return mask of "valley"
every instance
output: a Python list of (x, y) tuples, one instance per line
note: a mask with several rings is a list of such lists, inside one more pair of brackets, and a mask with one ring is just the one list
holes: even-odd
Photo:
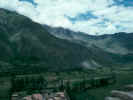
[(111, 35), (93, 36), (85, 34), (80, 32), (76, 33), (67, 29), (50, 27), (46, 25), (42, 25), (33, 21), (27, 17), (19, 14), (13, 11), (9, 11), (5, 9), (0, 8), (0, 94), (0, 99), (5, 100), (31, 100), (31, 98), (40, 98), (39, 100), (45, 99), (52, 100), (56, 99), (71, 100), (103, 100), (110, 95), (110, 91), (116, 89), (120, 89), (124, 86), (129, 84), (133, 84), (132, 75), (133, 77), (133, 54), (132, 49), (133, 42), (132, 33), (128, 34), (122, 32)]
[[(112, 74), (112, 70), (102, 68), (104, 69), (85, 71), (78, 70), (67, 72), (49, 72), (38, 74), (21, 75), (17, 75), (13, 77), (5, 77), (1, 78), (0, 88), (0, 92), (1, 90), (3, 94), (0, 95), (0, 99), (1, 98), (4, 100), (9, 100), (9, 97), (11, 97), (16, 94), (16, 95), (20, 94), (19, 97), (25, 97), (29, 95), (41, 93), (56, 93), (66, 91), (68, 96), (69, 96), (70, 100), (82, 100), (87, 99), (87, 100), (91, 99), (96, 100), (104, 100), (105, 97), (109, 95), (111, 90), (116, 89), (123, 89), (121, 88), (125, 85), (132, 84), (133, 82), (132, 77), (133, 73), (133, 69), (132, 68), (126, 69), (114, 69)], [(115, 77), (114, 75), (115, 72)], [(15, 100), (17, 99), (12, 99)]]

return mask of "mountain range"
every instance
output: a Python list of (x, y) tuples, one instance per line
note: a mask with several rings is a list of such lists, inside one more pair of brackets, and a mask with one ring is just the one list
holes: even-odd
[(133, 33), (127, 33), (123, 32), (112, 34), (107, 34), (98, 36), (96, 35), (88, 35), (87, 33), (79, 32), (75, 32), (68, 29), (60, 28), (62, 27), (54, 28), (47, 25), (44, 25), (44, 28), (50, 32), (50, 33), (56, 37), (63, 39), (64, 39), (74, 42), (81, 44), (87, 47), (97, 46), (98, 47), (108, 52), (122, 55), (131, 54), (133, 53), (133, 41), (132, 43), (133, 37)]
[[(131, 64), (132, 64), (133, 54), (132, 55), (133, 45), (132, 47), (133, 34), (119, 33), (112, 35), (93, 36), (89, 35), (79, 32), (74, 32), (70, 30), (62, 28), (54, 28), (46, 25), (42, 25), (32, 21), (32, 20), (26, 17), (15, 12), (9, 11), (4, 9), (0, 9), (0, 58), (1, 64), (0, 71), (7, 70), (27, 72), (30, 71), (36, 72), (39, 71), (59, 71), (76, 69), (83, 68), (109, 67), (114, 66), (125, 66)], [(5, 63), (9, 63), (10, 67), (4, 68)]]
[(84, 46), (88, 48), (88, 49), (93, 48), (94, 52), (98, 51), (99, 53), (106, 54), (105, 56), (109, 59), (107, 60), (113, 60), (113, 64), (119, 63), (124, 64), (124, 65), (128, 63), (132, 63), (133, 55), (133, 41), (132, 43), (133, 37), (133, 33), (129, 33), (121, 32), (113, 34), (97, 35), (88, 35), (87, 33), (79, 32), (75, 32), (69, 29), (67, 29), (60, 27), (51, 27), (47, 25), (43, 25), (46, 30), (51, 34), (58, 38), (67, 40), (73, 43), (77, 43)]

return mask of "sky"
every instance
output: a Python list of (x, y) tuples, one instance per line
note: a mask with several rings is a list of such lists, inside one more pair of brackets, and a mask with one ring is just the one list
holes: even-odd
[(113, 34), (119, 32), (126, 32), (128, 33), (133, 32), (133, 0), (0, 0), (0, 8), (4, 8), (13, 11), (15, 11), (26, 16), (30, 18), (34, 21), (41, 24), (45, 24), (49, 25), (53, 27), (62, 27), (70, 29), (74, 31), (78, 31), (88, 33), (86, 34), (94, 35)]

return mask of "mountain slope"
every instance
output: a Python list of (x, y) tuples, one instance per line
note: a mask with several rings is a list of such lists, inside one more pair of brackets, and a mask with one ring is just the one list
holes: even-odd
[[(99, 45), (97, 41), (102, 41), (102, 39), (107, 39), (105, 38), (109, 36), (99, 36), (101, 37), (94, 36), (90, 36), (79, 33), (76, 33), (69, 30), (67, 31), (63, 29), (58, 29), (52, 28), (48, 26), (43, 26), (30, 20), (30, 19), (22, 15), (20, 15), (15, 12), (8, 11), (3, 9), (0, 9), (0, 63), (0, 72), (6, 71), (19, 72), (17, 73), (24, 72), (30, 72), (51, 71), (60, 71), (77, 69), (82, 68), (108, 67), (113, 66), (123, 66), (123, 65), (132, 63), (132, 60), (133, 56), (129, 54), (126, 54), (126, 56), (110, 52), (109, 53), (107, 49), (104, 50), (101, 46), (101, 44)], [(132, 50), (132, 41), (131, 44), (126, 44), (122, 47), (130, 47), (129, 50)], [(9, 67), (4, 68), (3, 65), (7, 65)], [(53, 33), (56, 33), (56, 37), (54, 35), (53, 37)], [(123, 41), (121, 38), (119, 41)], [(58, 37), (62, 38), (61, 39), (57, 38)], [(62, 31), (64, 32), (62, 35)], [(132, 36), (131, 39), (129, 40), (132, 40)]]
[[(128, 66), (133, 64), (132, 60), (133, 58), (133, 33), (128, 34), (123, 32), (110, 35), (106, 35), (96, 36), (88, 35), (84, 33), (78, 32), (74, 32), (68, 29), (60, 28), (62, 27), (56, 28), (55, 28), (45, 25), (42, 26), (47, 30), (53, 35), (58, 38), (64, 39), (72, 42), (73, 43), (77, 43), (86, 47), (90, 50), (92, 50), (92, 52), (95, 56), (93, 58), (98, 60), (98, 62), (101, 58), (103, 60), (99, 61), (103, 64), (107, 63), (112, 66)], [(107, 64), (106, 66), (108, 66)]]
[(51, 34), (59, 38), (70, 40), (70, 41), (79, 43), (88, 47), (92, 47), (90, 46), (94, 45), (102, 49), (103, 49), (108, 52), (118, 54), (124, 55), (125, 54), (133, 53), (133, 33), (128, 34), (123, 32), (110, 35), (93, 36), (85, 34), (85, 33), (78, 32), (74, 32), (68, 29), (58, 28), (53, 28), (46, 25), (44, 25), (44, 28), (48, 30)]
[(89, 49), (83, 46), (76, 43), (73, 43), (69, 41), (61, 39), (59, 39), (51, 35), (47, 30), (43, 28), (43, 26), (32, 21), (26, 17), (18, 14), (16, 12), (12, 12), (2, 9), (0, 9), (0, 56), (0, 60), (6, 62), (10, 62), (15, 67), (13, 67), (17, 72), (22, 71), (26, 72), (27, 71), (33, 71), (42, 70), (40, 71), (47, 70), (65, 70), (70, 69), (70, 70), (79, 68), (84, 67), (88, 67), (107, 66), (112, 64), (112, 61), (109, 61), (105, 59), (107, 57), (97, 56), (97, 54), (93, 51), (94, 47)]

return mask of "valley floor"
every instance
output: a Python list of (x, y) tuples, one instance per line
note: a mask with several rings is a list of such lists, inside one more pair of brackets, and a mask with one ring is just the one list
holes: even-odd
[[(125, 85), (133, 84), (133, 71), (132, 69), (128, 70), (122, 69), (121, 70), (119, 69), (115, 72), (117, 72), (117, 82), (115, 84), (109, 85), (102, 87), (97, 88), (89, 89), (84, 92), (79, 92), (71, 94), (73, 98), (73, 100), (104, 100), (105, 98), (105, 97), (109, 96), (111, 91), (114, 90), (122, 90)], [(87, 98), (89, 99), (86, 99)]]
[[(35, 90), (37, 88), (42, 90), (42, 88), (46, 87), (46, 84), (47, 82), (47, 87), (52, 88), (52, 91), (57, 92), (59, 92), (65, 88), (70, 98), (70, 100), (104, 100), (105, 98), (106, 97), (110, 95), (110, 91), (115, 90), (121, 90), (123, 86), (130, 84), (133, 84), (133, 78), (132, 80), (133, 73), (133, 69), (131, 68), (127, 69), (129, 68), (124, 69), (118, 68), (114, 70), (113, 69), (113, 73), (108, 69), (105, 68), (105, 69), (94, 70), (85, 72), (77, 71), (68, 72), (54, 73), (49, 72), (40, 74), (24, 75), (17, 75), (15, 78), (15, 80), (19, 80), (18, 83), (27, 82), (29, 83), (26, 83), (28, 87), (23, 88), (22, 84), (18, 87), (13, 88), (16, 92), (21, 90), (21, 89), (24, 90), (30, 89), (30, 91), (29, 90), (27, 91), (32, 93), (29, 94), (34, 94), (30, 87), (33, 87), (33, 85)], [(0, 100), (2, 97), (2, 100), (9, 100), (8, 97), (10, 97), (12, 84), (11, 82), (11, 78), (9, 77), (2, 77), (4, 78), (0, 78), (0, 92), (3, 94), (0, 94)], [(105, 79), (105, 81), (108, 74), (106, 73), (111, 73), (111, 74), (115, 73), (116, 78), (116, 82), (112, 84), (108, 84), (104, 85), (100, 83), (104, 79)], [(63, 87), (59, 88), (60, 85), (61, 87), (62, 82), (66, 82), (65, 81), (61, 81), (62, 79), (65, 80), (69, 80)], [(89, 77), (93, 77), (92, 81), (90, 81), (86, 80), (90, 78)], [(40, 81), (41, 79), (42, 81), (42, 77), (44, 78), (46, 82)], [(72, 80), (77, 80), (78, 78), (78, 81), (69, 81)], [(37, 81), (37, 84), (29, 84), (30, 83), (36, 83)], [(12, 92), (12, 96), (15, 93), (15, 92)], [(17, 90), (17, 88), (21, 88), (20, 90)], [(84, 81), (88, 81), (88, 82), (87, 83)], [(90, 82), (91, 82), (91, 86), (90, 87)], [(40, 87), (40, 86), (44, 86), (45, 87)], [(106, 81), (103, 82), (106, 83)], [(80, 78), (80, 82), (79, 80)], [(100, 78), (100, 82), (99, 80)], [(22, 87), (20, 87), (21, 85)], [(28, 78), (29, 77), (31, 78)]]

